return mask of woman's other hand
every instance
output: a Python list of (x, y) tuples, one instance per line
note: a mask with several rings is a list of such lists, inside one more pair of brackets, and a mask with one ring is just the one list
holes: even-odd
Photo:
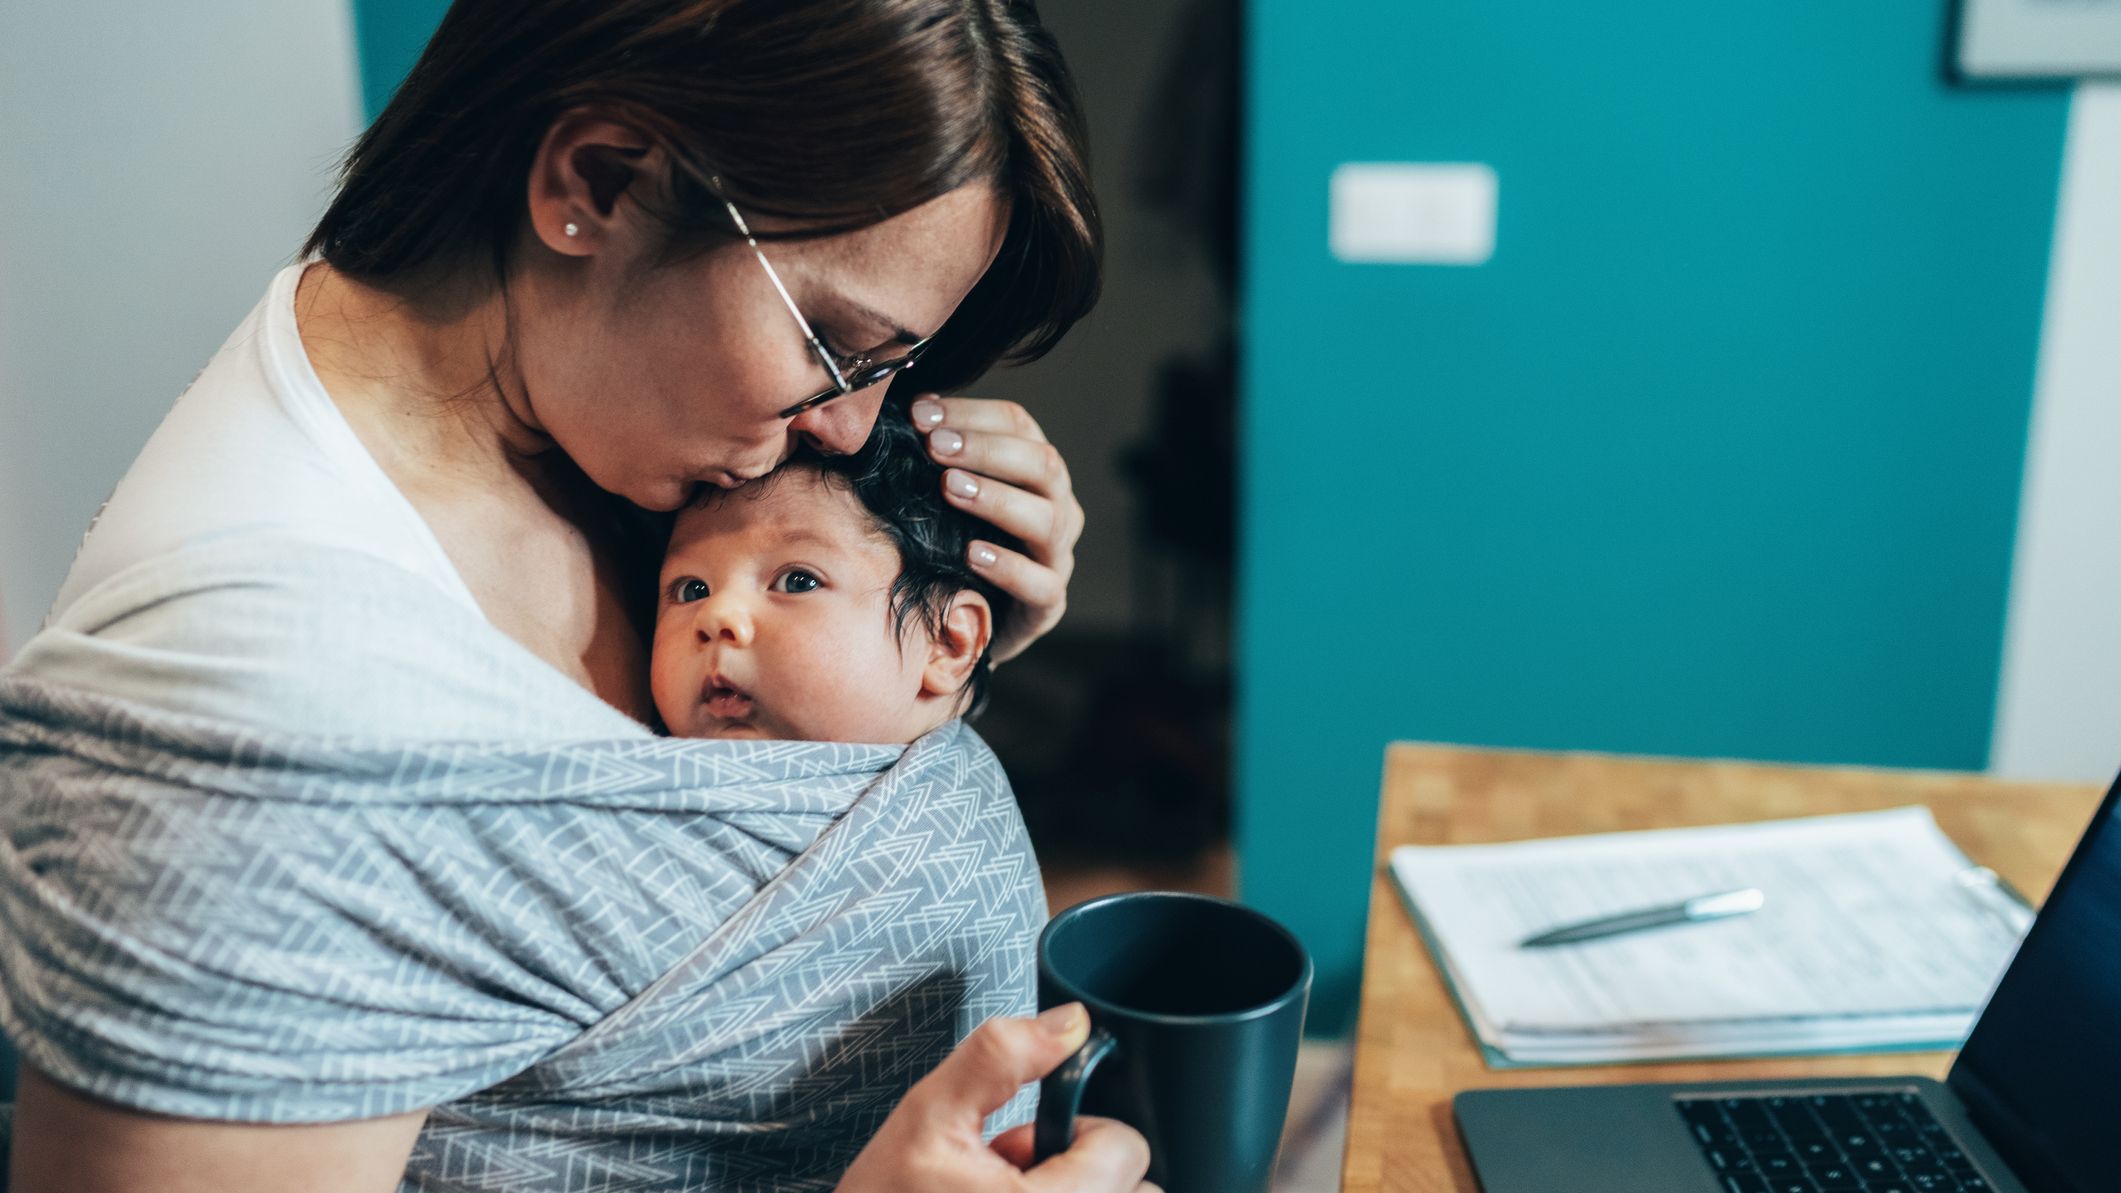
[(996, 633), (991, 651), (996, 662), (1013, 657), (1059, 622), (1066, 607), (1067, 588), (1074, 568), (1074, 549), (1084, 527), (1084, 513), (1074, 494), (1068, 467), (1036, 422), (1018, 403), (1002, 400), (927, 397), (912, 403), (912, 419), (925, 435), (931, 458), (946, 468), (943, 485), (951, 503), (987, 521), (1025, 544), (1022, 554), (981, 540), (970, 544), (968, 554), (972, 568), (1017, 599), (1017, 607)]
[(1088, 1017), (1079, 1004), (1068, 1004), (1034, 1019), (993, 1019), (982, 1025), (931, 1073), (912, 1088), (842, 1178), (836, 1193), (1143, 1193), (1159, 1193), (1142, 1179), (1150, 1157), (1145, 1140), (1131, 1128), (1110, 1120), (1079, 1117), (1077, 1135), (1070, 1149), (1033, 1168), (1031, 1126), (1014, 1128), (988, 1145), (981, 1140), (984, 1121), (1028, 1082), (1044, 1076), (1084, 1042), (1089, 1030)]

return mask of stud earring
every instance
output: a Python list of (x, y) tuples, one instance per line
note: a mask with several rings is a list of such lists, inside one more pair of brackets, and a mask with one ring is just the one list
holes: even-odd
[(565, 235), (570, 238), (578, 236), (580, 230), (577, 224), (570, 222), (565, 224), (563, 230)]

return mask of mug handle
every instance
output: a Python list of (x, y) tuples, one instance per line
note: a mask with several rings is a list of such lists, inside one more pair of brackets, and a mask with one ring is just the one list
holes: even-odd
[(1103, 1028), (1093, 1025), (1086, 1042), (1041, 1080), (1039, 1104), (1034, 1132), (1034, 1163), (1040, 1163), (1067, 1150), (1072, 1143), (1075, 1124), (1084, 1090), (1095, 1068), (1117, 1048), (1117, 1040)]

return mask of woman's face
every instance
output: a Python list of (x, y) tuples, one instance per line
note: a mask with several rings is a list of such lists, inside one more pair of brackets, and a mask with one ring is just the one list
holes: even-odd
[[(657, 231), (623, 198), (613, 215), (581, 229), (566, 245), (580, 255), (544, 254), (513, 285), (517, 353), (528, 417), (598, 486), (651, 510), (675, 510), (703, 483), (728, 488), (774, 469), (805, 440), (828, 452), (853, 453), (867, 439), (889, 384), (843, 396), (788, 420), (778, 413), (832, 384), (750, 247), (739, 240), (689, 261), (659, 268), (652, 260)], [(841, 356), (899, 356), (905, 336), (926, 337), (942, 325), (992, 262), (1005, 229), (1005, 206), (991, 186), (974, 183), (870, 228), (822, 239), (760, 241), (766, 257), (821, 340)], [(745, 213), (755, 232), (779, 231), (782, 225)]]

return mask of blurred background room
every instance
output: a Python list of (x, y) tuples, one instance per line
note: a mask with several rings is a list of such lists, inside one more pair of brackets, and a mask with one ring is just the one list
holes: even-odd
[[(1104, 302), (1047, 361), (989, 378), (977, 392), (1026, 403), (1068, 460), (1088, 521), (1063, 629), (999, 671), (982, 729), (1011, 770), (1058, 908), (1107, 889), (1174, 887), (1235, 894), (1294, 927), (1319, 965), (1289, 1188), (1330, 1188), (1334, 1044), (1354, 1023), (1382, 751), (1389, 740), (1944, 769), (2104, 781), (2121, 757), (2121, 83), (1961, 77), (1952, 1), (1497, 6), (1465, 0), (1048, 0), (1042, 7), (1084, 91), (1109, 239)], [(388, 95), (446, 6), (439, 0), (199, 0), (178, 10), (134, 0), (0, 5), (0, 658), (33, 634), (91, 517), (170, 403), (295, 251), (327, 198), (336, 159)]]

